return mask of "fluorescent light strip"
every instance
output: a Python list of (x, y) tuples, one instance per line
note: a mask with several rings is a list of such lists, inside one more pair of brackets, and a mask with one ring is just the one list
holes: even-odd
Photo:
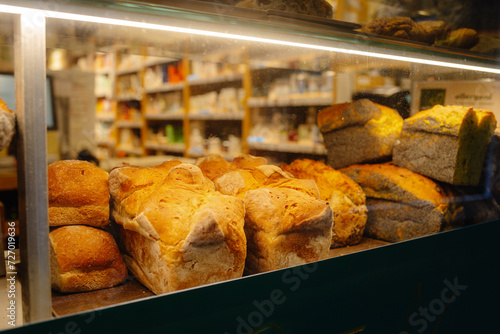
[(471, 65), (451, 63), (444, 61), (439, 61), (387, 54), (365, 51), (354, 50), (324, 46), (277, 40), (226, 33), (222, 33), (188, 28), (175, 27), (149, 23), (124, 20), (85, 15), (33, 9), (4, 5), (0, 5), (0, 11), (18, 14), (37, 12), (39, 15), (41, 11), (46, 17), (87, 22), (115, 25), (156, 30), (209, 36), (250, 41), (296, 47), (358, 55), (408, 62), (469, 70), (478, 71), (496, 74), (500, 74), (500, 69)]

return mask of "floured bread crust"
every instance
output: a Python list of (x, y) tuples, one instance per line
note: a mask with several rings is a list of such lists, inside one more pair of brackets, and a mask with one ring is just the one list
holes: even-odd
[(234, 278), (242, 277), (246, 253), (246, 240), (243, 228), (245, 211), (243, 201), (239, 198), (223, 195), (215, 190), (212, 182), (194, 165), (173, 161), (163, 164), (162, 168), (155, 169), (129, 166), (114, 169), (110, 174), (110, 190), (113, 201), (112, 217), (121, 227), (120, 240), (128, 255), (126, 259), (130, 269), (143, 284), (157, 294), (164, 293)]

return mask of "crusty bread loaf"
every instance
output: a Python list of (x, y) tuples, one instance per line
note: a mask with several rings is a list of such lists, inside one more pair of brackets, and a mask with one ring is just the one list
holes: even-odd
[(242, 276), (246, 253), (246, 241), (243, 228), (245, 211), (243, 202), (240, 198), (223, 195), (216, 191), (212, 182), (202, 174), (201, 170), (194, 165), (172, 161), (163, 164), (155, 168), (147, 168), (127, 166), (114, 169), (110, 172), (110, 190), (113, 204), (112, 217), (121, 226), (120, 243), (127, 253), (125, 260), (129, 268), (140, 282), (157, 294), (174, 291)]
[(244, 0), (236, 4), (237, 7), (261, 10), (276, 10), (305, 15), (317, 16), (331, 19), (333, 14), (333, 8), (327, 1), (323, 0), (276, 0), (272, 1), (264, 0)]
[(406, 169), (389, 164), (365, 164), (363, 165), (354, 165), (340, 170), (360, 185), (363, 189), (367, 197), (368, 217), (365, 230), (367, 236), (392, 242), (401, 241), (438, 232), (450, 226), (460, 213), (462, 209), (449, 206), (452, 201), (440, 186), (430, 179)]
[(51, 163), (48, 168), (49, 226), (57, 226), (79, 224), (95, 226), (101, 226), (109, 224), (109, 204), (108, 173), (89, 162), (73, 160), (64, 160)]
[(450, 26), (446, 22), (438, 20), (427, 20), (423, 21), (416, 22), (418, 26), (425, 31), (425, 33), (432, 37), (429, 38), (429, 42), (435, 43), (434, 42), (446, 39), (451, 31)]
[(393, 160), (396, 165), (407, 168), (415, 172), (437, 180), (456, 185), (477, 185), (480, 179), (482, 167), (490, 140), (496, 126), (496, 120), (493, 112), (482, 110), (477, 110), (471, 107), (457, 106), (446, 106), (436, 105), (431, 109), (420, 112), (405, 120), (400, 138), (394, 148)]
[(477, 31), (473, 29), (467, 28), (460, 28), (452, 31), (447, 35), (446, 39), (441, 40), (436, 44), (440, 45), (464, 49), (470, 49), (474, 47), (479, 41), (479, 35)]
[(279, 269), (302, 264), (326, 258), (331, 244), (333, 213), (327, 202), (319, 199), (319, 191), (313, 180), (303, 180), (294, 178), (276, 166), (264, 165), (252, 169), (231, 171), (218, 178), (215, 183), (218, 190), (223, 193), (243, 198), (245, 205), (245, 230), (248, 246), (246, 264), (246, 272), (250, 274)]
[(366, 99), (362, 99), (354, 102), (340, 104), (325, 108), (319, 112), (317, 118), (318, 126), (323, 135), (328, 157), (328, 164), (335, 169), (346, 167), (353, 164), (379, 162), (390, 161), (394, 144), (399, 137), (403, 123), (403, 119), (395, 110), (372, 102)]
[(280, 166), (283, 170), (292, 174), (298, 179), (313, 179), (318, 187), (321, 199), (327, 201), (332, 208), (334, 221), (331, 247), (341, 247), (358, 244), (361, 239), (364, 231), (367, 218), (366, 197), (361, 187), (347, 176), (321, 162), (308, 159), (299, 159), (294, 161), (289, 165), (284, 164)]
[(6, 148), (9, 144), (15, 132), (15, 118), (14, 114), (8, 107), (4, 101), (0, 99), (0, 151)]
[(72, 225), (56, 228), (49, 233), (51, 266), (51, 280), (52, 288), (61, 292), (79, 292), (96, 290), (111, 287), (119, 284), (124, 281), (127, 275), (127, 270), (115, 241), (109, 232), (93, 227), (82, 225)]

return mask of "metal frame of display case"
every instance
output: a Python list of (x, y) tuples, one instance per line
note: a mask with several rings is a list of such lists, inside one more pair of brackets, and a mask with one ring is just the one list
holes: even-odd
[[(88, 20), (105, 18), (110, 23), (127, 27), (146, 22), (149, 29), (178, 29), (184, 33), (197, 33), (209, 29), (214, 36), (233, 37), (239, 41), (252, 40), (274, 47), (273, 41), (280, 41), (284, 45), (345, 53), (349, 49), (355, 54), (394, 59), (441, 66), (453, 64), (500, 74), (499, 61), (456, 52), (438, 51), (426, 46), (417, 46), (357, 35), (349, 31), (332, 32), (323, 27), (305, 28), (292, 23), (280, 24), (226, 13), (222, 15), (175, 8), (166, 1), (164, 6), (149, 6), (130, 1), (125, 3), (78, 1), (72, 2), (44, 1), (18, 1), (13, 7), (11, 1), (0, 1), (0, 12), (12, 13), (15, 23), (14, 37), (19, 149), (19, 189), (21, 241), (22, 286), (26, 325), (11, 331), (21, 333), (98, 332), (119, 331), (153, 333), (168, 330), (196, 332), (252, 333), (291, 333), (316, 332), (330, 325), (335, 327), (335, 332), (351, 333), (383, 329), (387, 332), (410, 333), (446, 328), (445, 332), (495, 328), (495, 304), (500, 296), (495, 287), (495, 265), (490, 262), (500, 254), (495, 240), (500, 224), (491, 222), (316, 263), (234, 280), (51, 320), (49, 260), (46, 135), (44, 106), (45, 88), (40, 82), (45, 82), (46, 66), (46, 38), (51, 20)], [(20, 7), (32, 8), (25, 13)], [(428, 309), (426, 315), (418, 309)], [(470, 316), (475, 317), (473, 322), (467, 321)]]

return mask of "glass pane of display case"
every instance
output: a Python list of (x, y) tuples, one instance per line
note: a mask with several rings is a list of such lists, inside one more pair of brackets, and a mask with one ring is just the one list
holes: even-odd
[[(295, 319), (328, 313), (321, 305), (333, 304), (331, 310), (354, 307), (349, 297), (366, 298), (360, 318), (348, 311), (333, 332), (346, 333), (382, 328), (375, 318), (389, 319), (376, 304), (397, 315), (387, 328), (402, 333), (437, 328), (440, 317), (445, 328), (458, 328), (445, 316), (447, 306), (454, 317), (462, 315), (468, 303), (481, 301), (480, 293), (468, 293), (480, 280), (472, 271), (484, 269), (488, 253), (499, 255), (490, 243), (461, 242), (482, 236), (491, 242), (500, 216), (498, 163), (500, 106), (499, 67), (496, 50), (475, 48), (485, 36), (473, 35), (474, 45), (455, 45), (453, 32), (466, 27), (450, 21), (446, 35), (416, 38), (431, 28), (419, 22), (443, 22), (439, 12), (406, 7), (410, 16), (377, 21), (390, 3), (363, 1), (355, 2), (364, 10), (354, 11), (351, 1), (328, 1), (332, 9), (328, 18), (280, 10), (247, 8), (225, 1), (120, 1), (24, 2), (2, 5), (1, 46), (5, 53), (5, 75), (13, 78), (14, 68), (23, 72), (22, 112), (17, 148), (24, 160), (18, 165), (21, 233), (26, 245), (39, 244), (38, 252), (26, 246), (15, 254), (25, 265), (16, 291), (41, 289), (51, 298), (24, 296), (24, 303), (26, 332), (57, 328), (62, 331), (126, 328), (135, 332), (209, 328), (208, 332), (317, 332), (326, 322), (308, 325)], [(14, 28), (26, 34), (27, 18), (42, 18), (44, 45), (28, 34), (14, 40)], [(141, 310), (147, 311), (142, 325), (132, 323), (128, 316)], [(29, 63), (36, 68), (36, 83), (25, 80)], [(45, 106), (37, 113), (30, 102), (30, 93)], [(41, 269), (29, 270), (38, 259), (51, 262)], [(3, 205), (1, 223), (9, 225), (8, 206)], [(35, 160), (41, 173), (34, 177), (27, 171)], [(26, 137), (26, 129), (42, 130), (44, 136)], [(35, 113), (52, 124), (31, 124)], [(119, 318), (119, 314), (127, 315), (115, 328), (104, 324)], [(16, 160), (16, 153), (4, 152), (0, 161)], [(45, 49), (39, 61), (27, 50)], [(47, 142), (46, 150), (36, 149), (36, 138)], [(312, 307), (301, 316), (297, 310), (305, 302)], [(399, 25), (398, 33), (386, 34), (384, 28)], [(3, 84), (0, 99), (9, 100)], [(492, 314), (481, 307), (482, 319)], [(40, 210), (30, 216), (30, 204)], [(30, 201), (31, 191), (41, 194)], [(52, 305), (45, 314), (42, 305)]]

